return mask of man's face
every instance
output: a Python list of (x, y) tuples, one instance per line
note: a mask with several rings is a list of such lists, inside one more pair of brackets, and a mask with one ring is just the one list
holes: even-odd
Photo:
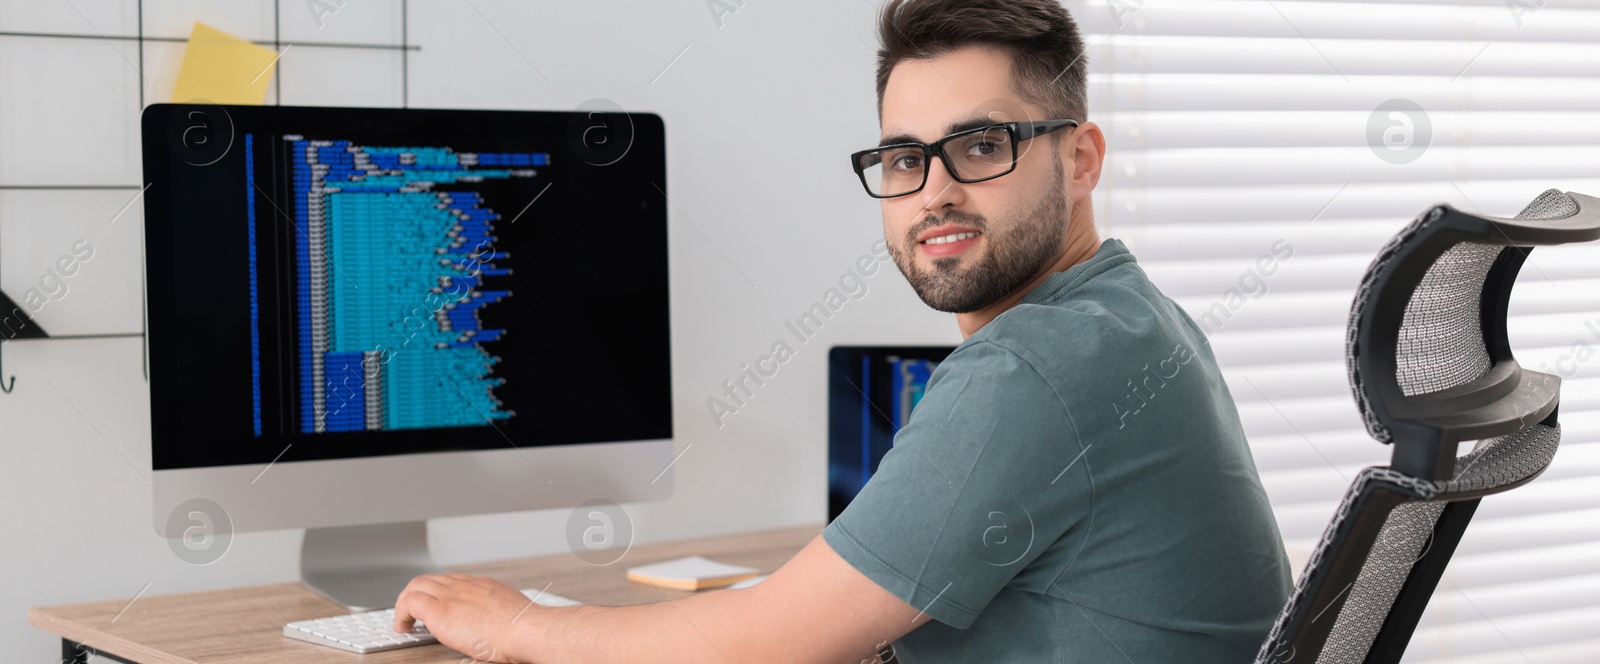
[[(980, 310), (1017, 291), (1050, 267), (1063, 254), (1069, 213), (1063, 164), (1058, 145), (1071, 145), (1067, 127), (1019, 144), (1016, 170), (999, 178), (971, 184), (954, 181), (940, 156), (927, 160), (927, 182), (920, 192), (882, 200), (885, 236), (892, 258), (923, 301), (936, 310), (960, 314)], [(887, 144), (910, 140), (930, 143), (974, 123), (1047, 120), (1036, 106), (1022, 102), (1011, 88), (1011, 61), (1006, 54), (975, 47), (954, 51), (932, 59), (903, 61), (892, 70), (882, 99), (882, 136)]]

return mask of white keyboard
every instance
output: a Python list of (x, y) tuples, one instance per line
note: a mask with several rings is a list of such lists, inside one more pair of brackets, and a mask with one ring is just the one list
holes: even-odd
[[(285, 636), (332, 648), (363, 654), (437, 643), (436, 639), (419, 620), (410, 633), (393, 632), (394, 608), (364, 612), (288, 623), (283, 630)], [(524, 589), (520, 592), (541, 606), (564, 607), (581, 605), (581, 602), (535, 589)]]

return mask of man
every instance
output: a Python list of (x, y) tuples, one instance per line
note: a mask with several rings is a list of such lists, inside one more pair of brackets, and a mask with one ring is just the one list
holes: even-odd
[(900, 662), (1250, 662), (1291, 588), (1286, 556), (1233, 406), (1203, 333), (1187, 315), (1153, 286), (1120, 241), (1098, 239), (1089, 198), (1101, 172), (1105, 139), (1086, 117), (1084, 48), (1073, 21), (1054, 0), (892, 0), (882, 10), (878, 80), (882, 142), (851, 157), (868, 194), (881, 198), (886, 242), (897, 265), (927, 305), (953, 314), (965, 340), (936, 370), (918, 407), (865, 488), (836, 521), (769, 579), (748, 589), (711, 592), (649, 606), (544, 608), (499, 582), (462, 575), (419, 576), (398, 599), (397, 630), (423, 619), (446, 645), (499, 662), (870, 662), (890, 642)]

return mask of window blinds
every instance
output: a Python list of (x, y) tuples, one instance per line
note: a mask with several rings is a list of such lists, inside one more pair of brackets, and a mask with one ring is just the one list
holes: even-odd
[[(1298, 575), (1349, 483), (1363, 466), (1386, 464), (1390, 448), (1365, 436), (1344, 372), (1344, 333), (1353, 291), (1374, 254), (1402, 226), (1435, 202), (1496, 216), (1512, 216), (1547, 187), (1600, 195), (1600, 3), (1558, 3), (1539, 0), (1371, 2), (1109, 0), (1065, 3), (1085, 33), (1090, 63), (1090, 117), (1107, 133), (1108, 155), (1094, 205), (1101, 234), (1125, 239), (1155, 283), (1202, 324), (1228, 382)], [(1405, 662), (1452, 664), (1600, 662), (1600, 244), (1533, 250), (1513, 293), (1509, 335), (1522, 365), (1562, 376), (1563, 444), (1550, 470), (1531, 484), (1484, 500), (1413, 638)]]

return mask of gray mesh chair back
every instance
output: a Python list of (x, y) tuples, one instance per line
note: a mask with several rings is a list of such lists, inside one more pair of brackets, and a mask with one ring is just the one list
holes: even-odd
[[(1370, 436), (1393, 447), (1390, 466), (1365, 468), (1352, 483), (1256, 659), (1257, 664), (1374, 664), (1398, 662), (1481, 497), (1530, 482), (1548, 466), (1559, 444), (1559, 377), (1521, 368), (1511, 353), (1506, 331), (1507, 305), (1514, 280), (1532, 247), (1600, 239), (1600, 199), (1551, 189), (1543, 193), (1512, 220), (1477, 216), (1441, 204), (1428, 210), (1403, 229), (1375, 256), (1356, 294), (1347, 331), (1346, 359), (1351, 387)], [(1459, 445), (1476, 440), (1471, 452), (1457, 458)]]

